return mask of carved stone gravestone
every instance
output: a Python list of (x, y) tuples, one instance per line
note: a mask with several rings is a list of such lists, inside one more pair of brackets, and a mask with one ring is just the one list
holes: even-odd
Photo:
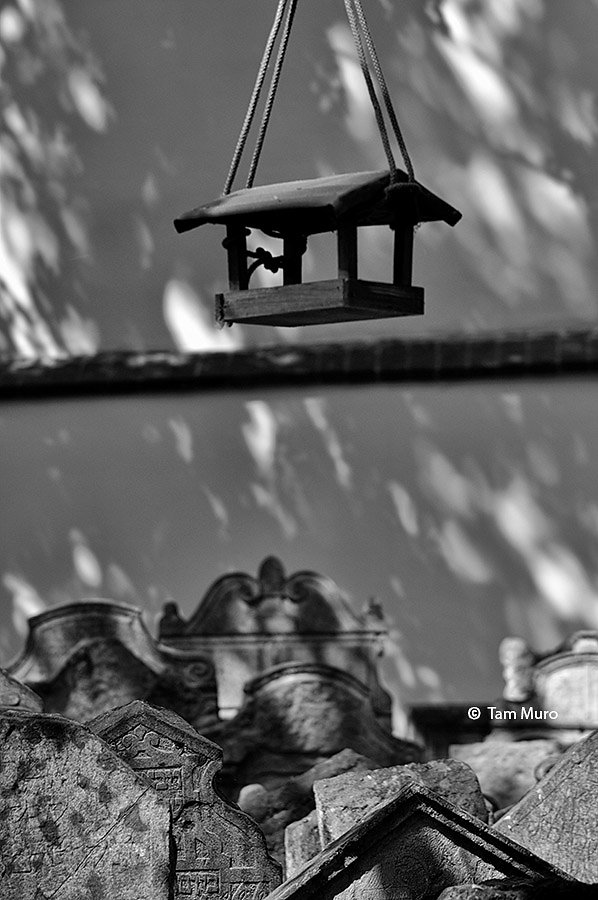
[(173, 819), (173, 834), (176, 851), (176, 896), (184, 900), (217, 900), (263, 900), (281, 881), (280, 867), (268, 856), (264, 837), (253, 819), (220, 797), (212, 781), (222, 764), (222, 751), (218, 746), (199, 734), (186, 722), (170, 711), (151, 707), (138, 700), (92, 721), (91, 726), (129, 765), (152, 783), (159, 794), (170, 802)]
[(318, 663), (352, 673), (368, 690), (375, 717), (389, 732), (391, 728), (391, 698), (378, 681), (377, 664), (383, 650), (383, 640), (387, 632), (380, 606), (372, 601), (361, 615), (356, 615), (337, 584), (330, 577), (306, 570), (287, 575), (280, 560), (270, 555), (260, 565), (257, 577), (239, 572), (224, 575), (211, 586), (188, 621), (181, 618), (174, 603), (165, 607), (159, 630), (161, 644), (197, 652), (213, 659), (217, 671), (219, 706), (223, 717), (230, 718), (243, 705), (245, 684), (275, 666), (285, 663)]
[(1, 710), (0, 715), (0, 893), (2, 900), (40, 900), (44, 898), (71, 900), (114, 898), (121, 900), (168, 900), (170, 893), (170, 811), (147, 782), (139, 776), (99, 738), (83, 726), (58, 716)]
[(578, 880), (588, 883), (598, 882), (598, 731), (594, 731), (589, 737), (573, 745), (525, 797), (502, 817), (495, 826), (496, 830), (528, 848), (541, 857), (553, 863)]
[(474, 817), (450, 804), (428, 789), (411, 783), (405, 786), (390, 800), (378, 805), (358, 824), (324, 849), (308, 864), (273, 893), (268, 900), (360, 900), (434, 900), (446, 886), (469, 882), (475, 883), (502, 876), (534, 878), (561, 875), (554, 867), (496, 832)]
[(160, 647), (148, 632), (138, 609), (106, 601), (95, 600), (73, 604), (49, 610), (29, 620), (30, 631), (24, 653), (10, 668), (11, 674), (37, 692), (43, 700), (45, 710), (83, 722), (134, 699), (144, 699), (173, 709), (198, 728), (217, 719), (216, 679), (213, 664), (208, 657), (182, 649)]
[(366, 772), (350, 772), (316, 782), (314, 786), (315, 804), (322, 849), (349, 830), (381, 802), (391, 799), (404, 785), (412, 783), (425, 786), (453, 804), (487, 823), (487, 811), (477, 778), (469, 766), (456, 760), (447, 759), (421, 764), (403, 765)]
[(496, 733), (503, 733), (506, 738), (524, 739), (554, 737), (564, 744), (579, 740), (598, 726), (598, 631), (583, 630), (573, 633), (554, 651), (542, 655), (534, 653), (521, 638), (510, 637), (503, 640), (499, 652), (504, 677), (503, 708), (510, 714), (494, 721), (493, 726)]
[(413, 743), (395, 738), (378, 723), (373, 710), (368, 690), (361, 682), (341, 670), (324, 665), (287, 663), (272, 668), (246, 686), (246, 703), (236, 717), (207, 730), (207, 734), (224, 748), (225, 759), (239, 788), (245, 784), (260, 783), (269, 790), (273, 790), (320, 762), (347, 748), (372, 759), (379, 765), (390, 765), (419, 760), (422, 749)]
[(43, 704), (41, 698), (33, 691), (16, 679), (11, 676), (5, 669), (0, 668), (0, 709), (13, 709), (32, 712), (41, 712), (43, 708)]
[(484, 794), (492, 799), (497, 809), (503, 809), (516, 803), (533, 787), (537, 780), (536, 773), (541, 765), (553, 760), (562, 753), (562, 748), (556, 740), (529, 740), (513, 742), (492, 740), (472, 744), (451, 745), (450, 756), (468, 764), (476, 774)]

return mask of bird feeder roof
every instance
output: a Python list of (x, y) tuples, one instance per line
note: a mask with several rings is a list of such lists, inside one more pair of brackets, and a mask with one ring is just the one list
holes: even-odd
[(461, 213), (417, 182), (409, 182), (405, 173), (397, 170), (397, 180), (391, 185), (388, 171), (343, 174), (242, 189), (220, 197), (181, 215), (173, 222), (177, 231), (184, 232), (207, 223), (243, 226), (268, 231), (310, 234), (336, 230), (340, 225), (412, 225), (427, 221), (443, 221), (453, 226), (461, 219)]

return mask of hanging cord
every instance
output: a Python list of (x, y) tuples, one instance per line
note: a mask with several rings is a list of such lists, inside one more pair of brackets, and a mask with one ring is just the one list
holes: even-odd
[(391, 184), (396, 178), (396, 166), (381, 108), (373, 83), (367, 62), (365, 51), (356, 16), (350, 0), (344, 0), (345, 7), (355, 46), (358, 56), (363, 76), (366, 83), (382, 142), (389, 166)]
[(273, 106), (280, 78), (297, 4), (297, 0), (291, 0), (288, 10), (269, 90), (251, 163), (247, 180), (246, 187), (251, 188), (253, 184)]
[(223, 192), (225, 196), (230, 193), (247, 140), (272, 54), (273, 48), (276, 41), (287, 5), (288, 0), (279, 0), (278, 6), (274, 21), (263, 55), (245, 117), (233, 156)]
[(370, 56), (377, 80), (395, 136), (404, 163), (407, 171), (409, 181), (413, 182), (415, 178), (413, 165), (407, 149), (405, 141), (397, 119), (379, 59), (363, 9), (361, 0), (353, 0), (354, 5)]
[[(272, 55), (285, 13), (286, 17), (257, 139), (249, 169), (246, 187), (252, 188), (263, 146), (280, 78), (298, 0), (279, 0), (274, 22), (264, 52), (254, 87), (223, 191), (224, 196), (230, 193), (246, 144)], [(364, 39), (378, 86), (407, 172), (409, 183), (415, 182), (414, 169), (393, 107), (392, 102), (363, 8), (361, 0), (343, 0), (360, 65), (370, 99), (389, 168), (390, 187), (397, 186), (397, 170), (381, 105), (376, 92), (364, 45)]]

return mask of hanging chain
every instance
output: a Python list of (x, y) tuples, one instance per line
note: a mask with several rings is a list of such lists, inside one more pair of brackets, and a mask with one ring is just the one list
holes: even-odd
[[(224, 195), (230, 194), (246, 144), (277, 38), (284, 18), (284, 25), (257, 139), (250, 165), (246, 188), (252, 188), (263, 146), (280, 78), (298, 0), (279, 0), (274, 22), (267, 42), (223, 191)], [(366, 53), (366, 46), (380, 93), (406, 168), (409, 182), (415, 181), (414, 169), (392, 103), (388, 88), (363, 8), (361, 0), (344, 0), (344, 5), (362, 72), (365, 81), (389, 168), (390, 184), (397, 182), (397, 170), (381, 106), (372, 77)]]

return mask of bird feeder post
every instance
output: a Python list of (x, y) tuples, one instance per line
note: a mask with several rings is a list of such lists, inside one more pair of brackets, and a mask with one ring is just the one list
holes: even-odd
[(402, 286), (407, 287), (412, 286), (412, 274), (413, 252), (414, 229), (411, 224), (396, 224), (391, 227), (394, 233), (393, 264), (393, 284), (396, 286)]
[(358, 258), (357, 239), (357, 226), (354, 224), (347, 224), (338, 226), (337, 235), (338, 273), (339, 278), (357, 279)]
[(302, 256), (306, 248), (306, 236), (296, 233), (285, 233), (283, 240), (283, 281), (284, 285), (298, 284), (302, 283)]
[(228, 268), (228, 277), (230, 290), (247, 290), (249, 281), (247, 261), (247, 243), (246, 238), (248, 233), (248, 229), (242, 226), (235, 224), (227, 224), (227, 236), (223, 243), (227, 252)]

